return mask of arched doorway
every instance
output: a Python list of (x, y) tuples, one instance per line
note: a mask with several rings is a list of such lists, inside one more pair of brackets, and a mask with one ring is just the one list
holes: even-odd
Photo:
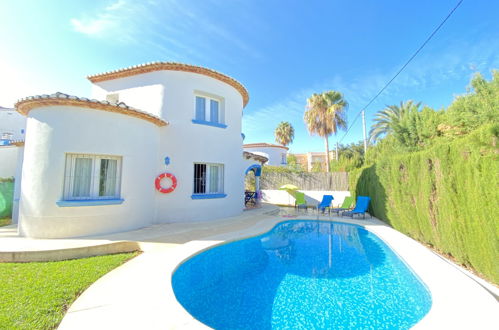
[(261, 165), (255, 164), (247, 168), (245, 172), (245, 204), (246, 208), (251, 208), (260, 206), (261, 197), (260, 184), (261, 169)]

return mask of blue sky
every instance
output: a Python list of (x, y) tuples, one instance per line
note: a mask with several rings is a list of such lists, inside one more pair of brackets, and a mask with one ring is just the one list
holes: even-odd
[[(2, 43), (0, 54), (0, 106), (11, 106), (20, 97), (58, 91), (89, 97), (91, 84), (85, 79), (87, 75), (152, 61), (175, 61), (205, 66), (229, 75), (244, 83), (250, 94), (250, 102), (244, 111), (243, 128), (247, 142), (274, 142), (273, 130), (280, 121), (290, 121), (295, 128), (295, 141), (290, 147), (292, 152), (323, 151), (323, 139), (309, 135), (303, 122), (306, 100), (312, 93), (333, 90), (341, 91), (349, 103), (348, 118), (353, 120), (358, 111), (368, 102), (405, 62), (456, 4), (458, 0), (378, 1), (371, 0), (357, 1), (198, 0), (140, 1), (123, 0), (97, 1), (34, 0), (30, 1), (5, 0), (0, 2), (0, 39)], [(436, 108), (447, 106), (455, 96), (465, 92), (471, 76), (478, 70), (489, 79), (491, 70), (499, 67), (499, 2), (488, 0), (465, 0), (446, 24), (411, 64), (366, 111), (368, 129), (374, 113), (386, 105), (412, 99)], [(362, 138), (361, 120), (357, 120), (350, 133), (344, 138), (343, 143), (356, 142)], [(337, 141), (333, 135), (329, 143)]]

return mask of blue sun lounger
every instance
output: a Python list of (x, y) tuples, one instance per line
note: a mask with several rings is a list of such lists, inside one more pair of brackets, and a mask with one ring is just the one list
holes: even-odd
[(352, 217), (352, 219), (355, 214), (363, 214), (363, 218), (365, 218), (365, 214), (367, 211), (369, 206), (370, 198), (371, 197), (363, 196), (359, 196), (358, 195), (356, 204), (354, 209), (350, 211), (346, 211), (341, 214), (343, 216), (348, 216)]
[(326, 209), (327, 208), (330, 213), (331, 202), (332, 204), (333, 199), (334, 199), (332, 195), (323, 195), (323, 199), (322, 200), (317, 206), (317, 210), (318, 212), (321, 211), (324, 213)]

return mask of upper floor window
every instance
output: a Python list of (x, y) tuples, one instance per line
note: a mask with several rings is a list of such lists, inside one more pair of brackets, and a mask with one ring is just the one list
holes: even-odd
[(203, 96), (195, 96), (195, 118), (192, 122), (198, 124), (203, 124), (218, 127), (225, 128), (223, 114), (220, 100), (211, 97)]
[[(194, 185), (192, 198), (210, 198), (225, 197), (224, 192), (224, 164), (202, 163), (194, 163)], [(204, 194), (207, 197), (203, 197)]]
[(116, 199), (120, 197), (121, 161), (122, 157), (113, 156), (74, 154), (66, 154), (66, 161), (64, 191), (64, 200), (112, 199)]

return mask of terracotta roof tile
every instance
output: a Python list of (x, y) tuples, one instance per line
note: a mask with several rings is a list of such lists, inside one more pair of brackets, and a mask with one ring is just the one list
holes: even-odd
[(15, 104), (15, 107), (20, 114), (27, 115), (33, 108), (45, 106), (71, 106), (87, 108), (117, 113), (139, 118), (153, 123), (159, 126), (164, 126), (168, 125), (168, 122), (156, 116), (129, 106), (122, 102), (116, 103), (112, 103), (108, 101), (103, 101), (70, 95), (59, 92), (50, 95), (46, 94), (27, 97), (20, 100)]
[(267, 147), (282, 148), (288, 150), (289, 150), (289, 148), (285, 146), (275, 144), (265, 143), (253, 143), (251, 144), (245, 144), (244, 143), (243, 148), (258, 148)]

